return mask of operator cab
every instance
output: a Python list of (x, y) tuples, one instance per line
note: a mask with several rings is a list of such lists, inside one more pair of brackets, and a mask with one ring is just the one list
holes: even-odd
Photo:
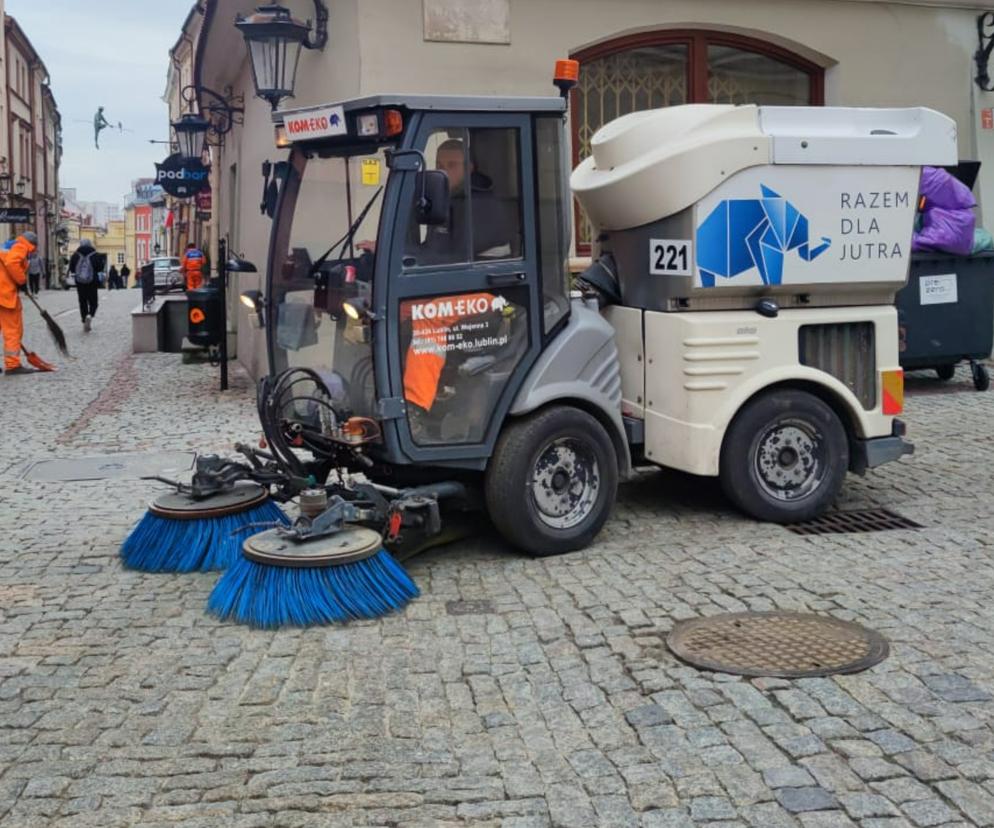
[(484, 469), (516, 393), (545, 345), (568, 321), (570, 310), (568, 287), (569, 208), (563, 98), (483, 98), (382, 95), (322, 106), (274, 113), (278, 145), (291, 149), (275, 209), (265, 290), (270, 374), (294, 367), (313, 368), (330, 392), (335, 418), (371, 460), (379, 464)]

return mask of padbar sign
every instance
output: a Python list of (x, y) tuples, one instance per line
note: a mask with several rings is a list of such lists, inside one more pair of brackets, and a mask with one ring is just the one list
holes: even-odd
[(179, 153), (175, 153), (156, 166), (156, 183), (160, 185), (166, 193), (178, 198), (189, 198), (200, 192), (209, 190), (209, 167), (198, 160), (184, 159)]

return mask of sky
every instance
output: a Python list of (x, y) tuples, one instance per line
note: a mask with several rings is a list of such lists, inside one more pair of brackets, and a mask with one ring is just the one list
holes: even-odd
[[(52, 89), (62, 120), (64, 152), (60, 172), (60, 187), (76, 187), (78, 200), (122, 203), (134, 178), (154, 176), (154, 163), (163, 159), (169, 149), (163, 144), (150, 144), (148, 139), (169, 139), (168, 110), (163, 100), (169, 63), (168, 51), (179, 38), (181, 26), (193, 5), (193, 0), (5, 0), (6, 13), (16, 19), (49, 71)], [(103, 105), (106, 119), (126, 131), (104, 129), (100, 135), (100, 151), (94, 148), (92, 120), (98, 106)]]

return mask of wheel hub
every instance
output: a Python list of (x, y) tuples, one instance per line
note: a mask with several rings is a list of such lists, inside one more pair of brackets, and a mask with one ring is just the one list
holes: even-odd
[(808, 495), (820, 485), (826, 473), (823, 442), (821, 435), (811, 423), (798, 421), (776, 423), (760, 437), (756, 454), (756, 467), (760, 484), (769, 494), (778, 499), (788, 501), (798, 500)]
[(590, 513), (596, 503), (600, 485), (599, 467), (596, 458), (588, 445), (574, 438), (564, 438), (554, 441), (541, 451), (533, 469), (531, 485), (531, 496), (543, 523), (555, 529), (568, 529), (582, 522)]

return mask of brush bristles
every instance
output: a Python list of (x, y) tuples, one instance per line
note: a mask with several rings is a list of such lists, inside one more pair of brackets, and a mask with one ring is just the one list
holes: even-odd
[(65, 335), (60, 327), (45, 310), (41, 312), (50, 333), (55, 341), (57, 349), (65, 356), (69, 356)]
[(289, 519), (273, 501), (267, 500), (261, 505), (240, 513), (214, 518), (187, 520), (168, 519), (148, 511), (121, 546), (120, 557), (126, 567), (147, 572), (203, 572), (227, 568), (233, 562), (241, 558), (241, 546), (245, 538), (260, 531), (258, 527), (249, 528), (248, 524), (275, 522), (288, 525)]
[(368, 559), (342, 565), (306, 568), (261, 565), (240, 556), (219, 579), (208, 600), (207, 611), (223, 620), (231, 620), (261, 628), (275, 628), (283, 626), (307, 626), (378, 617), (399, 609), (419, 594), (418, 588), (405, 571), (384, 548)]

